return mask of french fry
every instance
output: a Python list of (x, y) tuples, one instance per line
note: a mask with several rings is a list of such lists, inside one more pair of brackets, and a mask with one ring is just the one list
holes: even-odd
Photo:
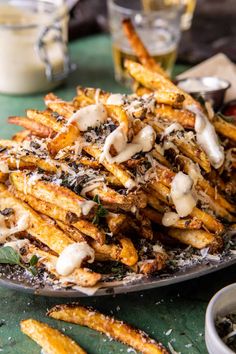
[(118, 106), (114, 105), (105, 105), (106, 111), (107, 109), (108, 116), (119, 123), (119, 125), (121, 125), (124, 132), (126, 135), (128, 132), (129, 126), (129, 122), (128, 117), (124, 109)]
[(39, 259), (36, 266), (39, 268), (42, 267), (46, 268), (47, 271), (60, 281), (60, 284), (64, 287), (74, 285), (86, 287), (92, 287), (96, 285), (101, 279), (101, 275), (95, 272), (94, 272), (87, 268), (76, 268), (72, 273), (67, 276), (62, 276), (57, 273), (56, 268), (58, 257), (50, 253), (40, 249), (34, 245), (30, 244), (28, 248), (26, 257), (27, 257), (29, 262), (32, 256), (36, 255)]
[[(180, 219), (172, 225), (174, 227), (180, 229), (200, 229), (202, 226), (202, 222), (199, 220), (195, 218), (182, 218), (184, 219)], [(156, 211), (150, 208), (146, 208), (142, 210), (142, 213), (151, 220), (151, 221), (160, 225), (162, 225), (162, 222), (163, 214), (159, 213)]]
[(87, 354), (84, 350), (70, 338), (66, 336), (54, 328), (51, 327), (47, 324), (37, 321), (33, 319), (29, 319), (23, 320), (20, 324), (22, 332), (28, 336), (44, 349), (43, 350), (49, 354), (64, 354), (68, 353), (79, 354)]
[(53, 130), (49, 128), (41, 123), (36, 122), (29, 119), (25, 117), (21, 117), (13, 116), (8, 118), (8, 123), (10, 124), (14, 124), (22, 127), (26, 129), (31, 131), (34, 134), (40, 137), (44, 138), (53, 135)]
[(230, 124), (232, 123), (227, 122), (220, 117), (219, 116), (215, 116), (213, 120), (213, 124), (215, 128), (218, 133), (226, 138), (233, 140), (235, 143), (236, 141), (236, 128), (235, 124)]
[(179, 93), (170, 92), (162, 91), (155, 91), (154, 94), (154, 96), (158, 104), (163, 104), (168, 105), (174, 108), (182, 108), (183, 104), (183, 102), (185, 99), (184, 95)]
[(83, 208), (85, 207), (84, 213), (89, 214), (92, 209), (96, 209), (96, 203), (89, 204), (89, 208), (90, 209), (86, 210), (87, 202), (83, 197), (81, 197), (68, 189), (68, 188), (52, 184), (39, 180), (32, 184), (31, 184), (28, 176), (23, 172), (12, 172), (10, 178), (11, 182), (14, 187), (21, 192), (28, 193), (37, 198), (46, 202), (53, 203), (57, 206), (67, 211), (74, 213), (80, 218), (83, 214)]
[(201, 230), (186, 230), (172, 229), (168, 229), (168, 235), (176, 239), (182, 243), (189, 245), (190, 245), (195, 248), (200, 249), (207, 247), (209, 247), (214, 251), (215, 251), (220, 248), (222, 244), (219, 241), (214, 235), (208, 232)]
[[(125, 187), (129, 189), (135, 188), (136, 184), (131, 175), (128, 171), (123, 168), (123, 166), (115, 164), (109, 164), (106, 160), (102, 160), (102, 165), (120, 181), (124, 187)], [(101, 151), (100, 149), (93, 146), (88, 146), (84, 147), (84, 149), (88, 154), (92, 156), (96, 159), (99, 160), (99, 159), (101, 155)]]
[(43, 124), (43, 125), (48, 127), (53, 130), (53, 131), (58, 133), (59, 132), (63, 129), (64, 125), (66, 122), (66, 120), (62, 117), (58, 115), (58, 116), (54, 114), (50, 111), (48, 110), (42, 111), (30, 109), (29, 108), (26, 112), (27, 117), (32, 120), (39, 123)]
[(48, 223), (38, 214), (30, 207), (25, 203), (16, 198), (8, 191), (1, 188), (0, 191), (0, 209), (2, 210), (6, 208), (19, 209), (21, 210), (21, 212), (27, 215), (28, 225), (27, 232), (41, 242), (46, 245), (52, 250), (58, 254), (59, 254), (68, 246), (74, 242), (64, 233), (59, 229), (53, 225)]
[(193, 104), (201, 109), (200, 104), (193, 98), (188, 94), (182, 90), (173, 83), (167, 78), (161, 74), (150, 70), (138, 63), (126, 59), (125, 63), (125, 67), (133, 78), (144, 86), (154, 91), (158, 90), (163, 91), (179, 94), (184, 96), (184, 106), (186, 107)]
[(83, 236), (80, 231), (74, 227), (70, 225), (66, 224), (61, 221), (57, 220), (56, 223), (62, 231), (63, 231), (72, 239), (76, 242), (84, 242), (85, 240), (84, 234)]
[(167, 74), (155, 60), (153, 57), (151, 57), (148, 51), (142, 42), (135, 29), (130, 19), (127, 18), (122, 21), (122, 27), (125, 34), (132, 48), (138, 57), (139, 61), (146, 67), (153, 71), (158, 73), (164, 76), (165, 77), (169, 76)]
[(18, 132), (12, 136), (12, 140), (17, 143), (21, 143), (26, 140), (31, 138), (32, 132), (29, 130), (24, 130), (19, 132)]
[(195, 117), (194, 114), (189, 111), (185, 110), (181, 110), (175, 109), (170, 106), (165, 105), (161, 105), (156, 107), (155, 110), (155, 118), (158, 118), (165, 119), (171, 122), (177, 122), (183, 126), (185, 128), (190, 129), (194, 128), (195, 121)]
[(52, 156), (55, 156), (59, 151), (60, 150), (68, 146), (71, 146), (78, 138), (80, 134), (79, 131), (78, 126), (74, 123), (72, 122), (71, 124), (65, 125), (63, 129), (51, 140), (48, 143), (48, 148)]
[(80, 306), (79, 304), (72, 304), (68, 305), (58, 305), (52, 308), (47, 314), (48, 316), (58, 320), (60, 320), (85, 326), (103, 333), (132, 347), (142, 353), (149, 354), (166, 354), (168, 353), (164, 347), (159, 343), (155, 342), (153, 339), (149, 338), (147, 334), (128, 325), (121, 321), (116, 320), (113, 318), (104, 315), (92, 309)]
[(71, 225), (77, 229), (82, 233), (96, 240), (98, 243), (103, 244), (105, 241), (105, 232), (97, 227), (97, 226), (86, 220), (79, 219), (74, 213), (65, 210), (53, 204), (39, 199), (29, 194), (24, 194), (24, 193), (14, 189), (13, 192), (16, 197), (24, 201), (30, 205), (33, 209), (46, 215), (67, 225)]
[(72, 116), (75, 111), (75, 109), (72, 103), (68, 103), (62, 100), (52, 93), (50, 93), (45, 96), (44, 101), (47, 107), (51, 109), (52, 111), (57, 113), (62, 116), (68, 119)]

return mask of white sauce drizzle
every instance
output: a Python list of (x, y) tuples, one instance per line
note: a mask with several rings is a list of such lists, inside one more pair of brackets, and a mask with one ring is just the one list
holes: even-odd
[(4, 247), (8, 247), (6, 246), (12, 247), (15, 251), (19, 253), (20, 249), (21, 249), (28, 246), (30, 242), (29, 241), (28, 239), (20, 239), (18, 240), (6, 242), (3, 246)]
[(171, 125), (166, 128), (162, 134), (162, 137), (166, 136), (170, 134), (174, 131), (184, 130), (183, 129), (182, 125), (178, 124), (180, 123), (172, 123)]
[[(103, 151), (100, 157), (100, 163), (105, 159), (110, 163), (121, 163), (128, 160), (137, 153), (142, 151), (146, 152), (151, 150), (155, 142), (156, 134), (151, 126), (146, 126), (136, 135), (131, 143), (127, 143), (127, 138), (123, 130), (123, 126), (122, 124), (112, 132), (106, 139), (103, 149)], [(117, 155), (113, 157), (110, 154), (110, 149), (113, 145), (117, 153)]]
[(10, 228), (7, 227), (5, 221), (5, 219), (3, 215), (0, 215), (0, 241), (1, 243), (5, 242), (6, 238), (18, 232), (24, 231), (28, 228), (29, 224), (29, 216), (27, 213), (23, 212), (20, 216), (16, 225)]
[(91, 105), (84, 107), (80, 109), (72, 115), (68, 121), (67, 125), (71, 124), (72, 122), (76, 122), (80, 130), (81, 131), (85, 131), (90, 127), (94, 128), (99, 126), (104, 123), (107, 119), (107, 113), (105, 108), (103, 104), (102, 103), (98, 103), (98, 104)]
[(95, 202), (89, 200), (85, 200), (83, 201), (79, 201), (78, 203), (81, 208), (82, 214), (86, 216), (87, 215), (88, 215), (91, 210), (96, 204)]
[(0, 163), (0, 172), (5, 173), (9, 173), (9, 169), (8, 164), (2, 161)]
[(62, 252), (59, 257), (57, 261), (56, 267), (56, 271), (62, 276), (66, 276), (72, 273), (76, 268), (80, 268), (83, 261), (86, 259), (88, 263), (92, 263), (93, 262), (95, 257), (95, 253), (93, 249), (85, 242), (77, 242), (79, 243), (74, 243), (66, 247)]
[(106, 102), (107, 105), (117, 105), (119, 106), (123, 104), (124, 103), (123, 99), (123, 95), (118, 93), (119, 94), (111, 94), (108, 98)]
[(190, 177), (182, 172), (178, 172), (172, 181), (170, 195), (175, 206), (177, 212), (180, 217), (184, 217), (190, 214), (195, 206), (196, 206), (196, 202), (194, 198), (193, 197), (191, 189), (193, 183)]
[(96, 182), (95, 182), (86, 186), (81, 190), (80, 195), (83, 195), (81, 196), (86, 197), (86, 194), (91, 191), (98, 187), (100, 187), (102, 185), (102, 181), (98, 182), (100, 181)]
[(213, 167), (217, 168), (221, 167), (224, 161), (224, 152), (223, 148), (219, 143), (218, 138), (213, 125), (209, 121), (207, 117), (199, 110), (197, 106), (193, 105), (185, 107), (187, 109), (195, 114), (195, 129), (196, 133), (197, 141), (207, 155)]
[(179, 215), (177, 213), (173, 212), (168, 212), (164, 213), (162, 220), (162, 224), (167, 227), (174, 225), (179, 219)]

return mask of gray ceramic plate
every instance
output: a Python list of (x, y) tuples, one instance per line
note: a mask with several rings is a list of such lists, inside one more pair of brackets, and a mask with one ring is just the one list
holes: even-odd
[[(202, 276), (214, 272), (232, 265), (236, 263), (236, 255), (226, 256), (222, 257), (221, 261), (195, 265), (175, 272), (171, 274), (163, 274), (160, 276), (149, 278), (142, 277), (144, 278), (134, 280), (125, 284), (121, 282), (111, 283), (108, 286), (98, 289), (94, 295), (97, 296), (130, 292), (165, 286), (181, 282)], [(29, 280), (26, 279), (21, 273), (16, 274), (15, 270), (11, 267), (5, 265), (0, 267), (0, 286), (2, 286), (16, 290), (22, 291), (39, 295), (54, 297), (82, 297), (87, 295), (75, 289), (56, 289), (49, 285), (42, 286), (34, 284)]]

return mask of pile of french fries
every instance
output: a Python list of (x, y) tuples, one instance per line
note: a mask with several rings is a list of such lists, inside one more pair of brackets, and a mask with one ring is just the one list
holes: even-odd
[[(1, 220), (6, 228), (13, 223), (16, 229), (13, 238), (25, 238), (29, 240), (24, 250), (24, 256), (27, 262), (35, 254), (39, 259), (36, 267), (44, 269), (64, 286), (78, 285), (91, 288), (104, 278), (96, 268), (96, 262), (117, 262), (124, 265), (128, 271), (146, 275), (151, 275), (163, 269), (168, 261), (168, 249), (180, 245), (189, 245), (196, 249), (208, 248), (211, 253), (222, 251), (224, 233), (235, 223), (236, 165), (235, 158), (236, 126), (215, 115), (208, 105), (204, 106), (176, 86), (163, 74), (163, 70), (152, 60), (134, 31), (129, 21), (124, 21), (124, 28), (134, 49), (138, 47), (137, 53), (142, 64), (130, 61), (126, 61), (126, 67), (135, 83), (136, 92), (130, 95), (119, 95), (119, 104), (109, 104), (112, 94), (99, 89), (78, 87), (76, 96), (69, 103), (51, 93), (44, 98), (46, 107), (43, 111), (28, 109), (25, 117), (16, 116), (8, 118), (8, 122), (23, 127), (22, 131), (14, 135), (12, 140), (0, 140), (0, 202)], [(102, 158), (107, 137), (120, 126), (129, 143), (142, 129), (148, 126), (155, 130), (155, 141), (151, 150), (147, 152), (140, 152), (123, 162), (108, 162), (107, 158)], [(206, 115), (216, 131), (224, 151), (225, 161), (219, 169), (213, 167), (205, 151), (197, 142), (194, 130), (195, 114), (187, 109), (188, 105), (194, 105)], [(170, 195), (172, 181), (179, 171), (190, 176), (193, 180), (192, 192), (197, 203), (188, 216), (179, 218), (168, 227), (163, 225), (163, 216), (168, 212), (176, 213), (175, 206)], [(95, 260), (91, 265), (91, 259), (84, 259), (81, 266), (75, 269), (67, 276), (59, 275), (56, 269), (58, 258), (69, 245), (85, 242), (94, 250)], [(99, 126), (89, 127), (82, 131), (71, 117), (82, 108), (100, 104), (109, 118)], [(109, 153), (113, 157), (117, 155), (115, 147), (111, 146)], [(172, 129), (166, 134), (167, 128), (174, 124), (178, 125), (178, 130)], [(19, 228), (23, 216), (27, 227)], [(1, 238), (3, 244), (10, 240), (7, 236)], [(11, 217), (7, 214), (4, 210), (11, 210)]]

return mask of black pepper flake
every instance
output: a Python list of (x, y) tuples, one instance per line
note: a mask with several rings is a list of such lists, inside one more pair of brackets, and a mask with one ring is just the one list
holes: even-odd
[(12, 208), (6, 208), (0, 211), (1, 216), (2, 215), (5, 216), (10, 216), (14, 214), (14, 209)]

